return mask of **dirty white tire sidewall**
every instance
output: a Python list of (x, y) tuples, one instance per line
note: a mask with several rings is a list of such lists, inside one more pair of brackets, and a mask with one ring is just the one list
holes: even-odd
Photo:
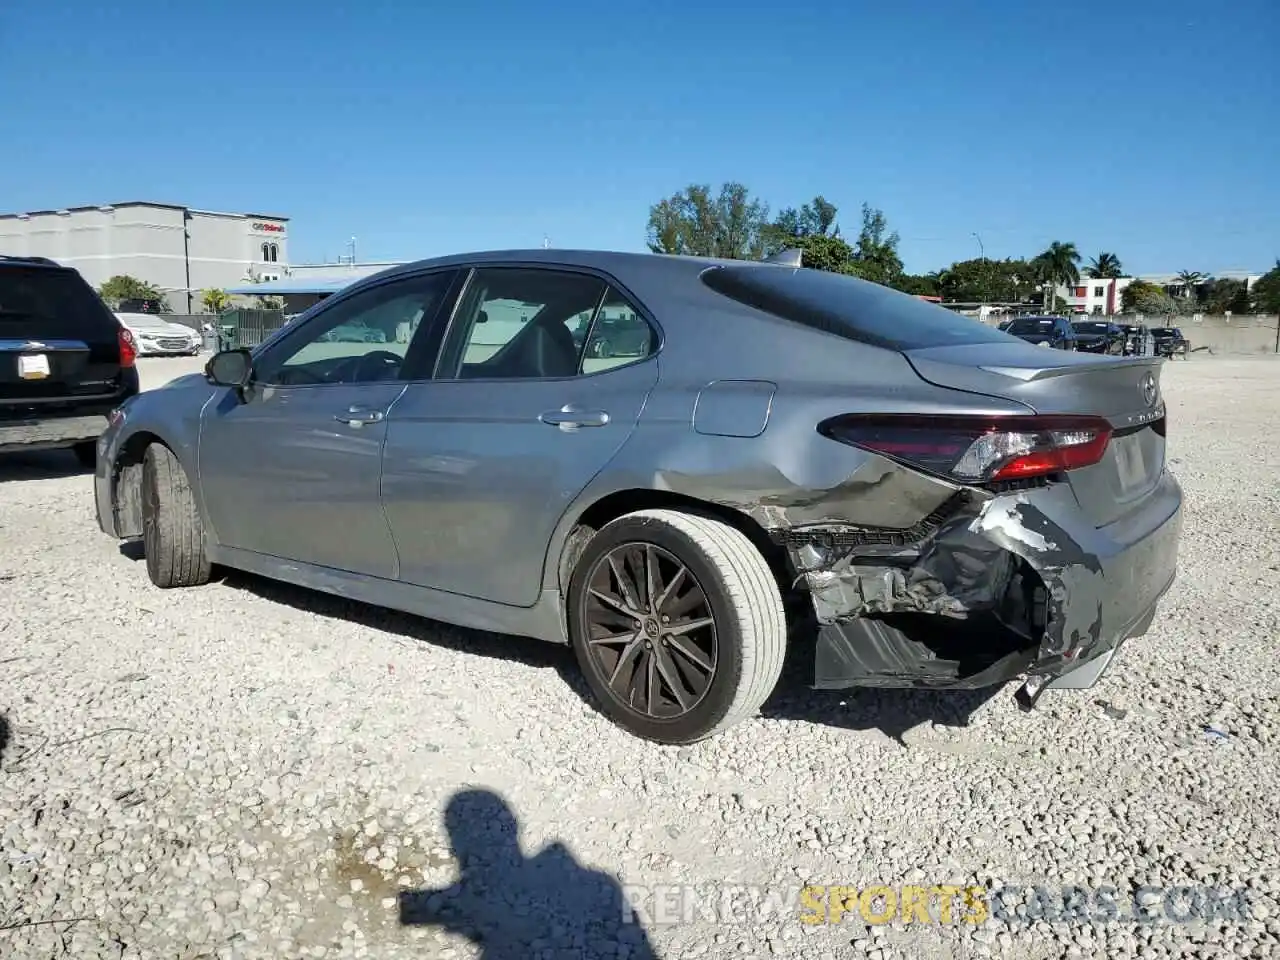
[(142, 511), (144, 548), (148, 575), (155, 585), (164, 588), (201, 585), (208, 582), (212, 568), (207, 556), (205, 532), (184, 470), (173, 452), (161, 444), (155, 443), (148, 447), (144, 457), (142, 479)]
[[(630, 513), (608, 524), (595, 535), (578, 560), (571, 579), (567, 606), (571, 641), (589, 686), (607, 716), (632, 733), (655, 741), (674, 744), (690, 743), (710, 737), (756, 714), (775, 687), (782, 670), (786, 647), (786, 624), (781, 594), (776, 580), (764, 557), (745, 534), (720, 520), (703, 515), (668, 509), (653, 509)], [(703, 701), (679, 718), (659, 721), (630, 711), (611, 696), (588, 647), (582, 613), (587, 575), (599, 558), (619, 545), (631, 542), (650, 542), (669, 551), (694, 574), (707, 595), (716, 623), (718, 662), (716, 675)]]

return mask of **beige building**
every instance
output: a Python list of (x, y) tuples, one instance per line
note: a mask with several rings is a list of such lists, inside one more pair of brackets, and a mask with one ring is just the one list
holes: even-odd
[(139, 201), (108, 205), (0, 214), (0, 255), (43, 256), (77, 269), (94, 288), (114, 275), (128, 275), (157, 286), (166, 296), (172, 311), (190, 313), (199, 309), (199, 294), (202, 289), (240, 286), (246, 281), (280, 279), (288, 268), (288, 218), (276, 215), (216, 212), (167, 204)]

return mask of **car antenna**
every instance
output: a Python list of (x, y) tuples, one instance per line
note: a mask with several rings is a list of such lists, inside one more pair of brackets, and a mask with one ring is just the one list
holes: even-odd
[(802, 267), (803, 251), (797, 248), (790, 248), (778, 252), (766, 258), (763, 262), (783, 265), (798, 268)]

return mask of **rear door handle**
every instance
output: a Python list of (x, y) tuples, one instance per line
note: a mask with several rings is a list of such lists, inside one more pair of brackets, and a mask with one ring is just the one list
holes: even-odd
[(545, 424), (567, 428), (590, 427), (599, 427), (607, 425), (610, 421), (609, 413), (602, 411), (584, 411), (563, 409), (545, 412), (539, 416), (539, 420)]
[(379, 422), (384, 419), (385, 413), (381, 410), (371, 410), (352, 405), (346, 413), (334, 415), (334, 420), (353, 426), (360, 426)]

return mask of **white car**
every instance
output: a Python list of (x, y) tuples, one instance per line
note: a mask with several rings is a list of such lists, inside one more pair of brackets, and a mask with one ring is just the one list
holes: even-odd
[(115, 313), (121, 324), (132, 333), (136, 341), (139, 355), (196, 355), (202, 346), (203, 339), (200, 332), (184, 325), (169, 321), (160, 316), (140, 313)]

